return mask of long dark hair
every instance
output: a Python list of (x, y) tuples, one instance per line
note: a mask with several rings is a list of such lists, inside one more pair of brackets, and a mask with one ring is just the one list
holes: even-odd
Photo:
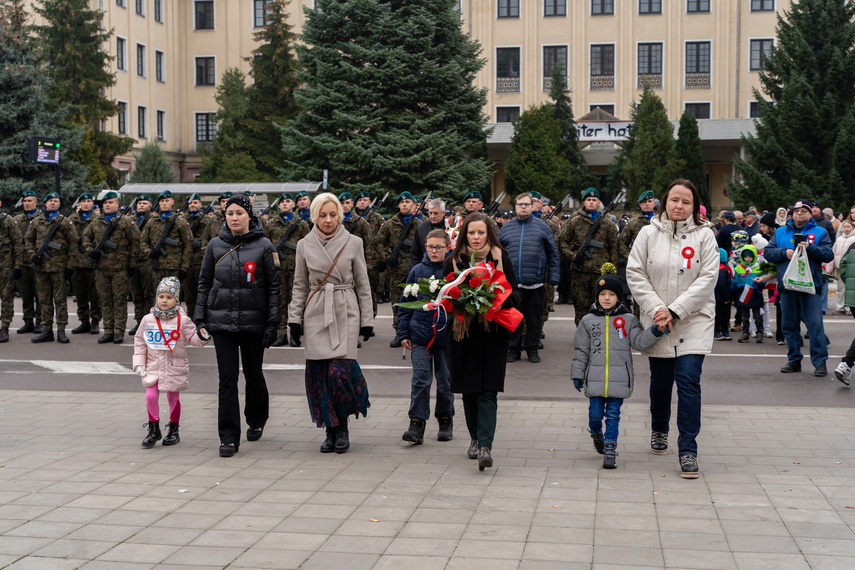
[(698, 191), (692, 182), (687, 179), (680, 178), (671, 182), (661, 200), (661, 209), (659, 215), (660, 220), (667, 219), (667, 209), (666, 205), (671, 190), (676, 186), (683, 186), (687, 188), (691, 191), (693, 198), (693, 220), (696, 225), (702, 225), (704, 221), (700, 213), (701, 199)]
[(468, 226), (473, 222), (483, 222), (487, 229), (487, 238), (488, 244), (492, 247), (498, 247), (503, 253), (507, 253), (499, 241), (496, 229), (488, 216), (480, 212), (473, 212), (464, 219), (459, 230), (457, 242), (452, 254), (452, 258), (458, 262), (468, 263), (468, 257), (464, 252), (464, 248), (468, 247)]

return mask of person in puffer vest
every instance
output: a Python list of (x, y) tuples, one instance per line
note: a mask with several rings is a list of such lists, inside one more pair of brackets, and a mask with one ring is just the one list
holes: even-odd
[[(622, 298), (623, 286), (612, 263), (602, 265), (602, 274), (595, 284), (595, 304), (580, 322), (575, 335), (575, 354), (572, 361), (571, 374), (575, 388), (580, 392), (584, 386), (584, 393), (589, 399), (589, 429), (596, 451), (603, 455), (603, 468), (616, 469), (616, 447), (619, 430), (620, 410), (623, 400), (631, 396), (633, 388), (633, 369), (631, 349), (647, 351), (665, 334), (655, 324), (645, 331), (638, 320), (624, 304)], [(603, 432), (603, 418), (607, 429)]]

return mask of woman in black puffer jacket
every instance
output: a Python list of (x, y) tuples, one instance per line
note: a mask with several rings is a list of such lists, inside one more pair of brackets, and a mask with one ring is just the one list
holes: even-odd
[(240, 194), (228, 199), (225, 210), (225, 222), (217, 238), (210, 241), (206, 249), (199, 278), (198, 297), (194, 318), (202, 338), (213, 336), (219, 371), (219, 393), (218, 426), (220, 441), (219, 456), (230, 457), (239, 449), (241, 428), (237, 381), (241, 356), (246, 382), (246, 403), (244, 411), (248, 427), (247, 438), (251, 442), (260, 438), (269, 413), (269, 397), (262, 369), (263, 351), (275, 341), (281, 312), (280, 302), (281, 288), (280, 269), (274, 264), (273, 245), (265, 236), (261, 223), (252, 213), (251, 202), (247, 196)]

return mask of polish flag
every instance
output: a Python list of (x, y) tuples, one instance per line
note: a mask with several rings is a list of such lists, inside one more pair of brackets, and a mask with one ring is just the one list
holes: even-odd
[(754, 290), (753, 286), (748, 285), (744, 285), (742, 293), (740, 294), (739, 301), (744, 304), (748, 304), (747, 303), (753, 294)]

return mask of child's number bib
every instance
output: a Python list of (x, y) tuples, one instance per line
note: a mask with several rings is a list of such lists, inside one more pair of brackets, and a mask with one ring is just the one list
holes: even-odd
[[(156, 323), (146, 323), (144, 330), (144, 339), (148, 348), (152, 350), (170, 350), (165, 341), (173, 337), (173, 333), (177, 331), (176, 325), (168, 326), (163, 326), (163, 333)], [(168, 345), (174, 347), (174, 341)]]

